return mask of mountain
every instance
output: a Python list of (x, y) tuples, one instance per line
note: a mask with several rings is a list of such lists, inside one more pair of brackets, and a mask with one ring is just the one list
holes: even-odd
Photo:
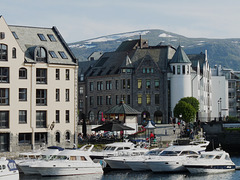
[(88, 56), (92, 53), (96, 51), (108, 52), (115, 51), (117, 48), (123, 41), (135, 39), (139, 39), (141, 34), (142, 39), (148, 40), (150, 46), (154, 46), (159, 44), (166, 45), (170, 45), (177, 48), (179, 44), (183, 47), (184, 51), (188, 54), (198, 54), (207, 50), (208, 58), (210, 65), (212, 68), (217, 64), (229, 68), (236, 70), (240, 70), (240, 38), (224, 39), (219, 39), (197, 38), (190, 38), (177, 34), (156, 29), (150, 30), (143, 30), (125, 33), (115, 34), (82, 41), (77, 42), (68, 44), (70, 48), (78, 59), (81, 61), (86, 60)]

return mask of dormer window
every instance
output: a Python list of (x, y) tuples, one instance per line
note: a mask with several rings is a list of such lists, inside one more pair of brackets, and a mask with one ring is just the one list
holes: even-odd
[(59, 51), (59, 53), (63, 60), (64, 59), (68, 59), (66, 55), (63, 51)]
[(49, 51), (49, 55), (50, 54), (52, 58), (58, 58), (55, 52), (53, 51)]
[(0, 32), (0, 39), (5, 39), (5, 32)]
[(47, 41), (44, 35), (42, 34), (38, 34), (38, 38), (39, 37), (41, 41)]
[(47, 62), (47, 54), (45, 48), (41, 47), (37, 47), (36, 54), (36, 61), (39, 62)]
[(13, 31), (12, 33), (15, 39), (19, 39), (16, 33), (16, 32)]
[(53, 41), (56, 42), (56, 40), (53, 34), (49, 34), (47, 35), (51, 42), (52, 41), (53, 43)]

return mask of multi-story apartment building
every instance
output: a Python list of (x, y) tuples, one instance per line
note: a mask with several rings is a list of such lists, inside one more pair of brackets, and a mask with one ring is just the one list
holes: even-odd
[(138, 40), (126, 41), (119, 46), (116, 51), (104, 53), (97, 61), (81, 62), (79, 66), (87, 68), (81, 68), (79, 75), (80, 78), (79, 87), (83, 96), (78, 98), (82, 105), (80, 109), (85, 116), (88, 123), (93, 124), (97, 124), (101, 123), (102, 115), (105, 111), (119, 103), (121, 99), (133, 108), (141, 112), (141, 115), (138, 119), (140, 125), (146, 120), (152, 119), (155, 123), (169, 123), (170, 119), (173, 115), (173, 109), (175, 105), (182, 97), (189, 96), (195, 97), (203, 104), (199, 112), (199, 116), (207, 120), (211, 113), (211, 74), (207, 59), (205, 54), (193, 55), (187, 56), (180, 46), (177, 50), (171, 46), (167, 45), (149, 46), (147, 41), (139, 38)]
[(25, 27), (8, 25), (2, 16), (0, 16), (0, 108), (0, 151), (20, 151), (24, 149), (45, 144), (50, 145), (59, 145), (65, 147), (72, 146), (75, 140), (76, 133), (77, 111), (77, 76), (78, 68), (76, 59), (69, 49), (56, 27), (48, 28)]
[[(235, 71), (232, 69), (227, 68), (220, 66), (222, 65), (217, 66), (217, 64), (212, 70), (212, 76), (217, 79), (221, 79), (224, 83), (224, 88), (221, 89), (221, 91), (217, 91), (218, 95), (218, 99), (214, 100), (219, 103), (218, 109), (216, 110), (218, 113), (218, 117), (222, 117), (223, 118), (229, 115), (230, 116), (240, 118), (240, 73), (239, 71)], [(221, 94), (224, 90), (225, 94)]]

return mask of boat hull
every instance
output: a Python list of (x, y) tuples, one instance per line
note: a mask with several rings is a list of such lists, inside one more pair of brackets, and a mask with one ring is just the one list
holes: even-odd
[(146, 171), (151, 170), (144, 161), (134, 161), (136, 162), (132, 161), (127, 161), (126, 164), (134, 171)]
[(185, 165), (185, 166), (189, 172), (194, 174), (205, 173), (222, 173), (226, 172), (235, 171), (235, 165), (207, 165), (203, 166), (202, 164), (202, 166), (196, 165)]
[(127, 170), (131, 168), (126, 164), (124, 159), (120, 160), (119, 158), (119, 160), (115, 159), (104, 159), (105, 162), (113, 169), (118, 169)]
[(147, 162), (147, 166), (154, 172), (176, 172), (187, 171), (187, 169), (183, 166), (181, 162), (173, 161), (154, 161), (150, 162)]

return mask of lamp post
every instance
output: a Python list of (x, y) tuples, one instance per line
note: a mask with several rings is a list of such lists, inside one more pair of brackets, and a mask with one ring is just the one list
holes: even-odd
[(221, 119), (221, 111), (222, 107), (221, 106), (222, 100), (221, 96), (218, 101), (218, 108), (219, 120)]

